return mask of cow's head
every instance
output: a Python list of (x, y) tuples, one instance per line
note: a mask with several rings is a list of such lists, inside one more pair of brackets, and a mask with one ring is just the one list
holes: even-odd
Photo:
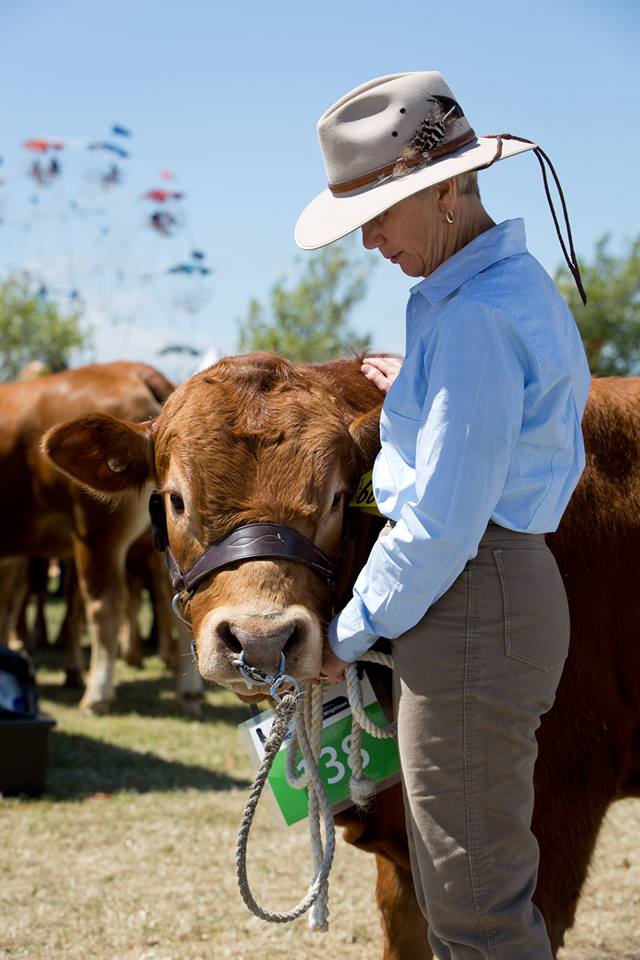
[[(253, 523), (276, 523), (291, 527), (308, 538), (331, 560), (338, 561), (345, 528), (345, 514), (350, 493), (362, 472), (370, 466), (378, 446), (378, 409), (380, 395), (358, 371), (359, 363), (336, 367), (335, 377), (351, 376), (353, 393), (360, 390), (360, 404), (350, 403), (343, 384), (332, 383), (331, 368), (296, 367), (273, 354), (226, 358), (185, 383), (170, 396), (156, 421), (139, 425), (104, 416), (90, 416), (55, 427), (45, 437), (44, 450), (57, 467), (95, 492), (110, 496), (152, 484), (162, 494), (170, 549), (183, 571), (189, 568), (208, 547), (240, 526)], [(186, 607), (195, 638), (199, 667), (204, 677), (246, 694), (247, 688), (233, 662), (243, 649), (247, 663), (273, 674), (284, 651), (287, 672), (302, 680), (318, 675), (326, 622), (330, 613), (331, 591), (326, 581), (306, 565), (283, 559), (248, 559), (216, 571), (199, 584)]]

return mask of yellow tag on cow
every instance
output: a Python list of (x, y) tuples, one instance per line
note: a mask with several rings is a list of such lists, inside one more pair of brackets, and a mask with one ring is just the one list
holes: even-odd
[(349, 508), (355, 508), (374, 515), (382, 517), (375, 500), (372, 487), (372, 470), (362, 476), (352, 499), (349, 504)]

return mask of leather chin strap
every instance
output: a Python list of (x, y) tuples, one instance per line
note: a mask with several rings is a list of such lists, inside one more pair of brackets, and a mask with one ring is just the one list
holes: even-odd
[(311, 568), (333, 587), (335, 571), (333, 562), (306, 537), (290, 527), (278, 524), (260, 523), (242, 525), (220, 540), (208, 547), (194, 564), (184, 572), (173, 555), (169, 545), (164, 502), (161, 494), (155, 493), (150, 496), (149, 506), (154, 544), (157, 550), (163, 553), (173, 588), (178, 592), (193, 592), (202, 581), (218, 570), (240, 561), (260, 559), (285, 559), (303, 564)]
[[(577, 257), (575, 252), (568, 210), (559, 178), (549, 157), (539, 146), (534, 145), (534, 153), (540, 165), (546, 197), (552, 216), (558, 239), (569, 270), (572, 275), (583, 303), (587, 305), (587, 297), (582, 280)], [(496, 150), (491, 160), (476, 169), (481, 170), (491, 166), (501, 158), (503, 141), (510, 140), (530, 144), (534, 143), (530, 139), (506, 133), (495, 135), (491, 134), (486, 137), (496, 139)], [(548, 166), (554, 180), (560, 198), (567, 235), (567, 243), (563, 238), (560, 225), (551, 194), (545, 164)]]

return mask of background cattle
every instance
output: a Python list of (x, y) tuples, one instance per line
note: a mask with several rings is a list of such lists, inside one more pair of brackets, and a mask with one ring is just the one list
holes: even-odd
[[(163, 489), (171, 548), (183, 569), (193, 563), (205, 545), (242, 523), (271, 521), (294, 526), (332, 556), (341, 556), (344, 576), (352, 582), (377, 532), (375, 520), (358, 516), (345, 543), (345, 504), (358, 476), (375, 458), (379, 394), (361, 378), (358, 361), (299, 367), (271, 355), (225, 359), (181, 386), (167, 403), (153, 429), (102, 417), (80, 420), (53, 430), (46, 441), (50, 457), (68, 474), (100, 491), (127, 496), (151, 480)], [(595, 380), (584, 419), (588, 466), (557, 533), (548, 538), (566, 584), (572, 619), (571, 649), (553, 709), (542, 719), (535, 776), (536, 797), (533, 826), (542, 853), (535, 899), (544, 915), (555, 954), (570, 927), (603, 815), (613, 799), (640, 793), (640, 646), (637, 641), (640, 610), (640, 378)], [(331, 593), (312, 572), (289, 561), (246, 561), (205, 581), (189, 604), (202, 674), (240, 691), (230, 663), (242, 647), (256, 651), (266, 641), (268, 662), (281, 648), (287, 654), (287, 669), (303, 679), (319, 667), (322, 624), (331, 613)], [(417, 960), (426, 956), (426, 926), (417, 906), (410, 875), (401, 791), (395, 786), (378, 796), (375, 808), (365, 813), (347, 812), (339, 816), (348, 841), (377, 855), (377, 898), (383, 921), (386, 960)], [(115, 456), (124, 469), (116, 474), (104, 470), (104, 462)], [(77, 452), (81, 443), (88, 444), (91, 456), (79, 463)]]
[[(63, 653), (68, 664), (82, 664), (81, 640), (86, 627), (85, 609), (73, 557), (63, 560), (36, 557), (16, 557), (0, 560), (3, 577), (9, 586), (10, 601), (5, 609), (0, 642), (33, 655), (39, 650), (53, 649)], [(129, 666), (142, 667), (146, 644), (140, 633), (140, 618), (144, 590), (148, 592), (151, 617), (150, 632), (146, 640), (147, 649), (158, 653), (168, 667), (175, 672), (178, 666), (178, 650), (181, 622), (174, 617), (171, 604), (172, 596), (163, 560), (154, 547), (149, 529), (128, 548), (125, 565), (128, 600), (127, 612), (128, 626), (120, 651)], [(49, 573), (52, 562), (55, 576), (60, 579), (57, 594), (64, 603), (64, 615), (56, 635), (50, 637), (45, 616), (45, 604), (49, 594)], [(64, 685), (75, 689), (84, 686), (80, 670), (66, 668)]]
[[(124, 417), (133, 421), (148, 421), (157, 415), (173, 388), (171, 383), (155, 368), (141, 363), (122, 362), (92, 365), (23, 382), (0, 384), (0, 495), (4, 506), (0, 516), (0, 555), (7, 574), (0, 584), (0, 608), (4, 625), (10, 621), (21, 591), (26, 557), (73, 557), (84, 603), (91, 643), (91, 666), (81, 707), (96, 714), (108, 710), (114, 699), (113, 667), (119, 639), (125, 650), (131, 650), (125, 560), (130, 547), (148, 527), (147, 498), (138, 491), (125, 493), (115, 504), (96, 497), (56, 470), (41, 450), (42, 436), (54, 425), (75, 416), (96, 412)], [(188, 655), (190, 639), (185, 629), (180, 632), (183, 654), (178, 675), (178, 695), (184, 710), (197, 710), (201, 686)], [(79, 642), (69, 643), (65, 665), (69, 678), (78, 677), (83, 669)], [(79, 461), (91, 451), (82, 445), (78, 451)], [(117, 460), (111, 457), (111, 469), (117, 469)]]

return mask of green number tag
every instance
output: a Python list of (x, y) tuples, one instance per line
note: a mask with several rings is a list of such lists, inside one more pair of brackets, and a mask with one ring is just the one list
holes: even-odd
[[(346, 684), (342, 683), (326, 687), (323, 705), (323, 736), (319, 764), (319, 771), (334, 812), (349, 805), (349, 753), (351, 730), (351, 713), (346, 694)], [(388, 786), (399, 779), (400, 763), (395, 739), (375, 739), (363, 731), (361, 745), (364, 772), (379, 788)], [(308, 816), (307, 789), (297, 790), (289, 786), (285, 773), (285, 760), (289, 737), (287, 737), (275, 758), (267, 780), (287, 825), (292, 825)], [(273, 724), (273, 712), (268, 710), (239, 725), (254, 767), (260, 764), (264, 755), (264, 746)], [(362, 680), (364, 711), (377, 724), (385, 726), (386, 722), (381, 708), (366, 677)], [(303, 770), (303, 761), (298, 751), (298, 772)]]
[(373, 492), (372, 483), (372, 471), (369, 471), (361, 477), (356, 491), (348, 507), (362, 510), (369, 513), (382, 517), (383, 516), (378, 509)]

